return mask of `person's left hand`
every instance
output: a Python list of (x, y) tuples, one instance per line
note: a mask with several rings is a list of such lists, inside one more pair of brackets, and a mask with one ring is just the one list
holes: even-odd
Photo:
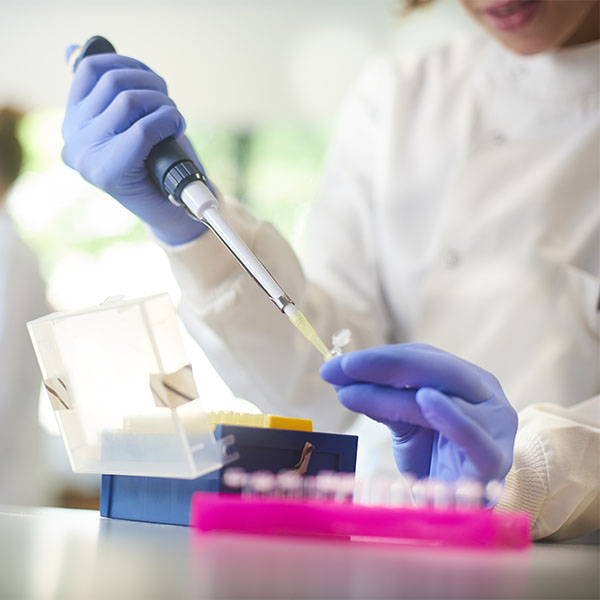
[(320, 371), (322, 378), (333, 384), (343, 405), (388, 426), (391, 432), (394, 457), (400, 472), (410, 472), (419, 477), (429, 476), (451, 481), (463, 478), (473, 478), (485, 482), (504, 479), (512, 464), (514, 442), (518, 421), (517, 414), (506, 398), (499, 382), (492, 374), (462, 359), (431, 346), (410, 343), (378, 347), (349, 353), (332, 359), (323, 364)]

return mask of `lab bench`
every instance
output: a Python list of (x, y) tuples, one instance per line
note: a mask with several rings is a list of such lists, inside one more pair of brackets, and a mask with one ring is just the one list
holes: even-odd
[(204, 598), (280, 600), (287, 598), (330, 599), (422, 598), (571, 599), (598, 598), (600, 553), (597, 545), (557, 544), (535, 544), (523, 551), (456, 550), (395, 544), (219, 534), (202, 534), (192, 528), (101, 518), (99, 512), (72, 509), (0, 507), (0, 598), (59, 600), (94, 598), (103, 599)]

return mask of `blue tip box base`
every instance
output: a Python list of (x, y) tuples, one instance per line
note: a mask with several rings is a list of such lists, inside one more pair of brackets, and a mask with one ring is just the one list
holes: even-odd
[(232, 434), (235, 439), (234, 448), (239, 454), (239, 459), (218, 470), (196, 479), (183, 479), (113, 475), (102, 475), (100, 512), (103, 517), (177, 525), (188, 525), (192, 493), (198, 491), (235, 492), (223, 484), (223, 471), (230, 467), (240, 467), (249, 472), (267, 470), (276, 473), (282, 470), (291, 469), (298, 463), (305, 443), (309, 442), (315, 447), (308, 465), (307, 475), (315, 475), (322, 470), (355, 473), (358, 437), (351, 435), (247, 427), (231, 425), (217, 425), (214, 433), (217, 440)]

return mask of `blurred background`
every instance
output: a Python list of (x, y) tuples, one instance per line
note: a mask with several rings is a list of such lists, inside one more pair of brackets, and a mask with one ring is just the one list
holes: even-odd
[[(419, 52), (446, 37), (468, 32), (473, 26), (454, 0), (439, 0), (432, 6), (402, 16), (394, 0), (171, 0), (167, 3), (154, 0), (0, 0), (0, 105), (11, 105), (27, 112), (18, 132), (25, 149), (25, 167), (8, 199), (8, 208), (21, 234), (38, 256), (53, 310), (69, 310), (98, 304), (109, 296), (122, 294), (130, 298), (168, 291), (176, 304), (179, 295), (162, 251), (152, 243), (142, 223), (61, 163), (61, 124), (71, 77), (63, 55), (69, 43), (81, 43), (97, 33), (110, 39), (120, 53), (141, 59), (166, 79), (171, 95), (188, 122), (188, 133), (208, 173), (224, 192), (239, 197), (255, 214), (274, 223), (293, 245), (299, 248), (304, 225), (319, 179), (320, 168), (337, 111), (345, 92), (363, 65), (377, 54), (388, 52), (402, 54)], [(40, 395), (40, 414), (47, 460), (45, 504), (97, 507), (98, 480), (95, 476), (72, 475), (45, 392)], [(194, 343), (184, 337), (204, 401), (209, 409), (255, 410), (241, 399), (235, 399)]]

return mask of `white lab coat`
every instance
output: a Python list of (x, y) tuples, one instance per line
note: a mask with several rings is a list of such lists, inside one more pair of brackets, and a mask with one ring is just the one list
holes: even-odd
[[(530, 57), (516, 57), (490, 40), (479, 38), (448, 43), (418, 59), (406, 61), (380, 59), (363, 74), (343, 109), (316, 204), (302, 268), (290, 248), (269, 224), (256, 221), (232, 200), (223, 203), (222, 212), (271, 271), (324, 338), (340, 327), (349, 327), (353, 334), (352, 349), (406, 341), (424, 342), (454, 353), (494, 373), (517, 410), (539, 402), (569, 407), (600, 393), (599, 346), (599, 230), (600, 224), (598, 43)], [(174, 273), (182, 289), (181, 313), (185, 323), (234, 392), (268, 411), (313, 418), (317, 429), (360, 433), (358, 472), (394, 470), (387, 428), (343, 409), (331, 388), (318, 378), (319, 355), (282, 317), (212, 235), (206, 235), (187, 245), (167, 249)], [(597, 473), (586, 485), (598, 494), (598, 453), (585, 456)], [(556, 434), (557, 452), (569, 458), (573, 449)], [(562, 459), (558, 477), (567, 476), (569, 459)]]
[(45, 288), (34, 254), (18, 235), (10, 218), (4, 209), (0, 206), (0, 504), (36, 504), (44, 500), (46, 487), (42, 442), (42, 432), (38, 419), (38, 403), (41, 379), (39, 369), (26, 327), (27, 321), (42, 316), (48, 312), (45, 296)]

